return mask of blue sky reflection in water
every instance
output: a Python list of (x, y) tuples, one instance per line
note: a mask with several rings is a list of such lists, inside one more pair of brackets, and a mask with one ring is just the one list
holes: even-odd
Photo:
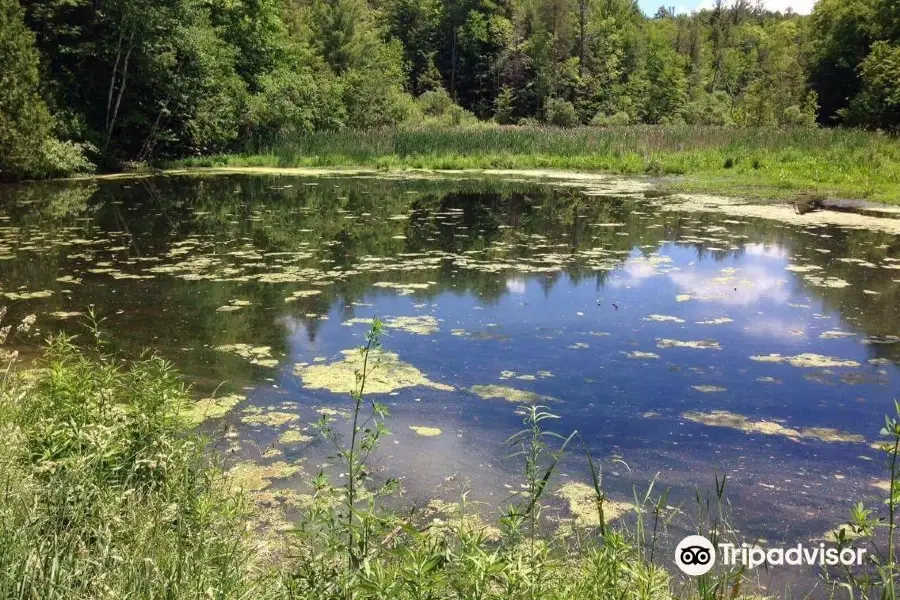
[[(359, 345), (373, 314), (388, 320), (383, 346), (443, 388), (408, 386), (378, 397), (392, 407), (391, 431), (378, 456), (379, 474), (401, 476), (407, 502), (424, 503), (436, 495), (452, 499), (471, 486), (473, 499), (497, 507), (519, 483), (502, 443), (522, 425), (514, 403), (475, 394), (472, 386), (498, 386), (538, 394), (560, 419), (553, 427), (564, 434), (577, 428), (604, 462), (606, 487), (615, 500), (628, 500), (632, 481), (643, 487), (658, 471), (660, 486), (673, 488), (672, 504), (691, 499), (695, 487), (712, 488), (714, 472), (728, 472), (734, 523), (744, 540), (806, 541), (817, 538), (845, 518), (851, 502), (875, 493), (883, 462), (871, 445), (897, 388), (899, 322), (895, 265), (900, 265), (900, 246), (892, 234), (832, 227), (792, 227), (773, 221), (658, 209), (662, 201), (643, 197), (646, 184), (595, 180), (570, 182), (485, 179), (217, 176), (4, 188), (4, 227), (0, 229), (2, 290), (14, 315), (37, 314), (41, 335), (60, 329), (80, 331), (77, 314), (94, 305), (114, 346), (126, 356), (148, 346), (174, 361), (194, 383), (199, 396), (235, 392), (248, 396), (226, 418), (205, 425), (231, 460), (301, 462), (305, 471), (276, 485), (303, 487), (328, 454), (320, 442), (278, 443), (288, 428), (301, 435), (320, 410), (347, 410), (348, 397), (303, 385), (294, 365), (325, 366), (344, 360), (342, 352)], [(563, 481), (587, 481), (584, 460), (576, 452), (565, 461)], [(280, 413), (283, 423), (246, 421), (248, 416)], [(410, 427), (438, 428), (440, 435), (420, 436)]]

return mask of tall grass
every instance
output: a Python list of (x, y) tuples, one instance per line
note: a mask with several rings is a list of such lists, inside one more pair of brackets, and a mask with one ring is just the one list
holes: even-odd
[[(188, 391), (169, 365), (153, 355), (127, 365), (103, 352), (101, 335), (89, 351), (76, 347), (70, 338), (55, 337), (33, 369), (12, 368), (13, 354), (2, 356), (9, 364), (0, 381), (0, 597), (29, 599), (148, 598), (344, 600), (354, 599), (597, 600), (727, 599), (751, 592), (742, 569), (720, 570), (674, 587), (669, 557), (658, 554), (657, 543), (673, 515), (666, 492), (656, 494), (654, 481), (643, 492), (635, 489), (633, 517), (615, 526), (606, 519), (601, 469), (588, 453), (597, 519), (594, 525), (573, 525), (572, 535), (559, 535), (541, 509), (577, 433), (564, 438), (544, 426), (557, 418), (544, 407), (521, 407), (524, 428), (508, 440), (522, 467), (523, 485), (495, 527), (476, 517), (465, 495), (439, 520), (433, 514), (385, 509), (381, 499), (397, 490), (391, 480), (379, 480), (367, 462), (386, 431), (387, 409), (365, 395), (367, 376), (378, 364), (380, 326), (376, 319), (363, 347), (352, 400), (352, 430), (347, 440), (324, 421), (317, 427), (349, 474), (339, 486), (324, 472), (314, 478), (315, 495), (303, 505), (290, 538), (290, 554), (271, 564), (256, 551), (246, 525), (252, 508), (232, 489), (200, 439), (187, 429), (181, 411), (190, 400)], [(885, 512), (858, 505), (850, 522), (837, 535), (837, 545), (870, 545), (876, 558), (859, 569), (827, 574), (834, 597), (895, 599), (895, 522), (900, 490), (900, 403), (882, 431), (891, 479)], [(697, 531), (715, 542), (734, 533), (728, 524), (724, 477), (717, 480), (714, 496), (696, 495)], [(0, 330), (0, 345), (12, 331), (8, 325)]]
[(569, 129), (559, 128), (479, 125), (471, 127), (426, 127), (316, 133), (288, 138), (255, 138), (247, 140), (242, 154), (187, 159), (176, 164), (189, 167), (236, 166), (298, 167), (363, 166), (382, 168), (561, 168), (659, 176), (691, 176), (674, 184), (682, 188), (729, 191), (764, 197), (781, 196), (800, 190), (813, 190), (838, 196), (900, 202), (900, 140), (888, 135), (857, 130), (800, 128), (774, 129), (638, 126), (611, 128), (581, 127)]
[(0, 457), (0, 597), (42, 600), (84, 598), (254, 598), (244, 521), (245, 503), (222, 486), (222, 472), (209, 462), (200, 439), (187, 433), (178, 417), (178, 406), (189, 400), (185, 388), (167, 363), (152, 356), (126, 367), (108, 356), (89, 357), (64, 336), (52, 340), (41, 362), (31, 371), (6, 370), (0, 383), (0, 433), (4, 442)]

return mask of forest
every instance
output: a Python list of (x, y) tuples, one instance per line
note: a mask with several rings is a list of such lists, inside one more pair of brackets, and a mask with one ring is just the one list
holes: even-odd
[(239, 151), (251, 140), (296, 139), (315, 132), (393, 127), (538, 125), (614, 127), (638, 124), (740, 127), (855, 127), (891, 131), (900, 126), (900, 4), (893, 0), (820, 0), (810, 16), (772, 12), (749, 0), (717, 1), (713, 8), (688, 15), (664, 7), (646, 16), (633, 0), (0, 0), (0, 179), (41, 178)]

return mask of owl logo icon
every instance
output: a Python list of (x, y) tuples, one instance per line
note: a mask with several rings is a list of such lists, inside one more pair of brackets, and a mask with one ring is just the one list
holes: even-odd
[(715, 563), (716, 554), (713, 544), (705, 537), (698, 535), (692, 535), (683, 539), (677, 546), (675, 552), (675, 562), (681, 571), (690, 576), (700, 576), (710, 571)]

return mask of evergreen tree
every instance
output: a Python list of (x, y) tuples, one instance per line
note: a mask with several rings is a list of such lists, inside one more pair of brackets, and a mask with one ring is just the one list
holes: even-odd
[(32, 32), (27, 29), (18, 0), (0, 0), (0, 102), (0, 178), (13, 179), (35, 174), (40, 165), (44, 142), (50, 137), (51, 124), (50, 114), (40, 94), (39, 61)]

